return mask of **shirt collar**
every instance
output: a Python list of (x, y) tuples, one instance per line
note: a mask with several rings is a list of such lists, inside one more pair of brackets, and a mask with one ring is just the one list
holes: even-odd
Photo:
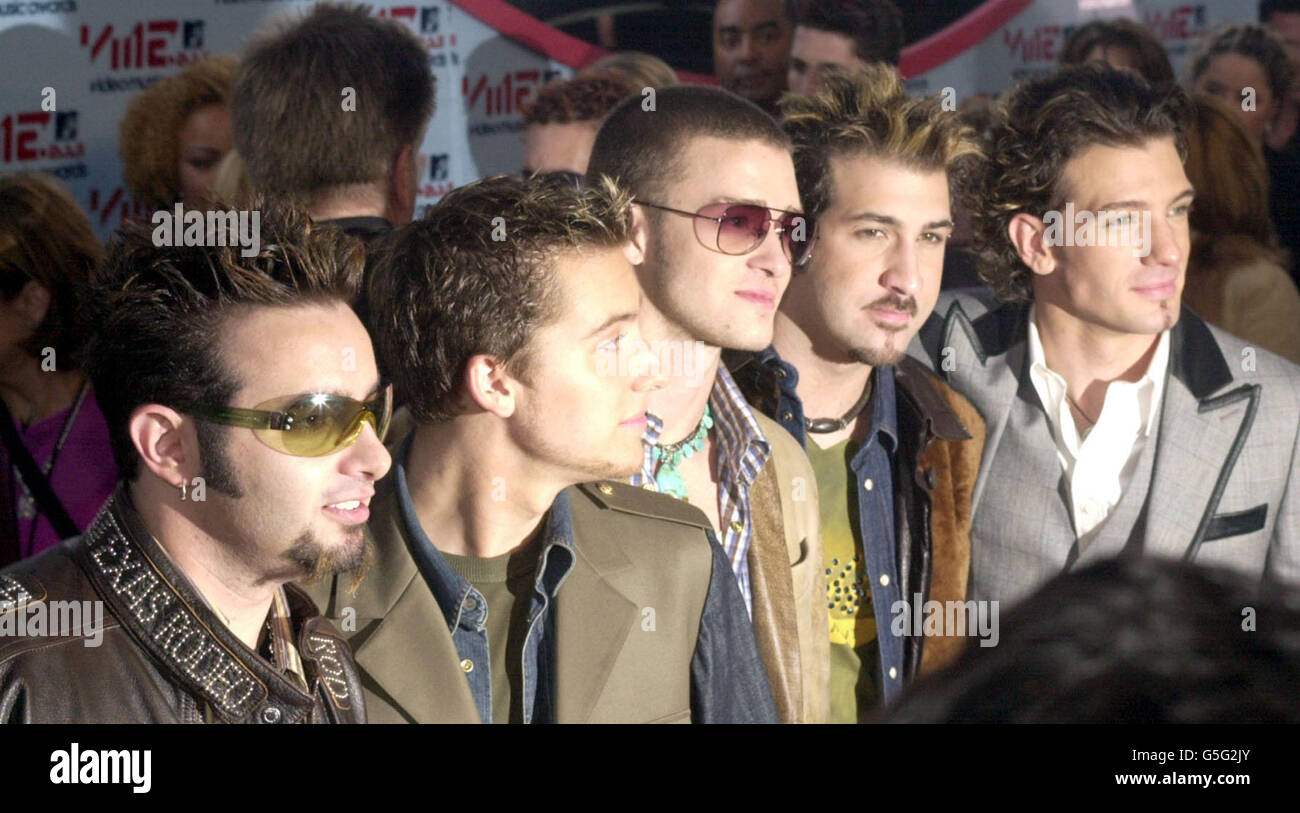
[[(1050, 416), (1058, 415), (1066, 393), (1066, 383), (1063, 377), (1047, 366), (1040, 334), (1036, 324), (1036, 307), (1031, 305), (1028, 316), (1028, 357), (1031, 379), (1041, 398), (1046, 394), (1044, 406)], [(1141, 433), (1148, 436), (1156, 424), (1170, 357), (1170, 330), (1166, 329), (1160, 334), (1156, 349), (1143, 376), (1130, 385), (1136, 387), (1143, 406)], [(1131, 382), (1112, 382), (1126, 384)]]
[(720, 363), (709, 400), (715, 423), (715, 437), (721, 449), (721, 464), (727, 479), (740, 482), (746, 487), (751, 486), (772, 452), (771, 447), (748, 404), (726, 368)]
[[(456, 572), (426, 534), (415, 511), (406, 476), (406, 465), (415, 432), (411, 432), (401, 444), (390, 474), (393, 479), (400, 519), (414, 559), (436, 600), (450, 629), (454, 631), (460, 623), (465, 597), (473, 587)], [(569, 572), (575, 559), (571, 509), (567, 491), (560, 491), (543, 520), (542, 536), (534, 587), (552, 600)]]
[[(873, 369), (872, 377), (871, 414), (870, 434), (879, 434), (891, 453), (897, 449), (898, 441), (897, 412), (895, 373), (893, 366), (878, 366)], [(802, 414), (802, 402), (797, 393), (799, 374), (795, 366), (781, 357), (772, 344), (757, 355), (757, 360), (768, 367), (785, 371), (784, 383), (789, 389), (788, 395), (800, 402), (800, 414)]]

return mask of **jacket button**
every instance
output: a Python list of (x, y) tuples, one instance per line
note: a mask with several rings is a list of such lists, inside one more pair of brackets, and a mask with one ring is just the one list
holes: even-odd
[(890, 581), (888, 574), (882, 574), (879, 578), (880, 584), (887, 587)]
[(786, 371), (782, 368), (778, 367), (775, 372), (777, 377), (783, 379), (787, 377)]
[(461, 668), (464, 673), (469, 673), (473, 671), (474, 665), (471, 659), (462, 659), (460, 663)]
[(281, 719), (281, 713), (280, 709), (274, 706), (268, 706), (263, 709), (261, 713), (262, 722), (269, 724), (273, 724), (278, 723)]
[(597, 486), (598, 490), (603, 494), (607, 496), (613, 494), (614, 489), (609, 485), (603, 483)]
[(890, 679), (897, 679), (897, 671), (895, 667), (890, 667), (889, 671), (889, 675)]
[(872, 479), (866, 478), (863, 483), (864, 487), (867, 491), (871, 491), (874, 487), (874, 483)]
[(781, 413), (781, 420), (784, 422), (790, 422), (793, 418), (793, 413), (788, 410)]
[(934, 468), (930, 467), (925, 472), (924, 476), (927, 487), (932, 490), (936, 487), (937, 481), (936, 473)]

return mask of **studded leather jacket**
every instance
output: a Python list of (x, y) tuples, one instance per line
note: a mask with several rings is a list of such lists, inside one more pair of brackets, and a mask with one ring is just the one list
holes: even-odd
[(290, 625), (310, 691), (305, 692), (269, 660), (249, 649), (220, 621), (144, 527), (121, 484), (84, 535), (0, 572), (0, 723), (108, 723), (197, 722), (258, 723), (363, 723), (366, 715), (357, 671), (347, 644), (300, 589), (285, 585)]

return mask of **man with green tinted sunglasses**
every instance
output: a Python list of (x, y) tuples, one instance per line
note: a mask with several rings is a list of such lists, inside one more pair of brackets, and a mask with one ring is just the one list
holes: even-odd
[(293, 580), (344, 570), (359, 576), (368, 558), (369, 499), (392, 461), (382, 442), (391, 413), (391, 387), (380, 381), (368, 334), (349, 306), (361, 277), (361, 256), (340, 232), (313, 226), (293, 212), (264, 211), (263, 244), (257, 256), (244, 258), (235, 243), (210, 232), (206, 246), (158, 248), (145, 227), (127, 227), (85, 298), (95, 332), (83, 360), (105, 415), (121, 480), (113, 496), (82, 537), (0, 573), (0, 612), (25, 613), (44, 598), (89, 608), (63, 625), (0, 640), (0, 722), (365, 722), (365, 707), (349, 647)]

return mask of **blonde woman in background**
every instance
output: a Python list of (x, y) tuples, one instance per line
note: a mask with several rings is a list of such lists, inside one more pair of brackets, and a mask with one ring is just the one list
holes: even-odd
[(179, 201), (187, 208), (206, 209), (211, 205), (210, 190), (219, 165), (232, 146), (230, 99), (237, 60), (233, 57), (210, 57), (194, 63), (180, 73), (157, 82), (131, 100), (121, 123), (119, 149), (124, 162), (124, 179), (133, 196), (152, 209), (168, 208)]
[(1268, 200), (1268, 178), (1263, 156), (1232, 110), (1213, 97), (1196, 96), (1193, 123), (1188, 132), (1188, 156), (1185, 169), (1197, 193), (1191, 214), (1191, 252), (1182, 301), (1207, 322), (1300, 364), (1300, 293), (1290, 278), (1269, 217)]

